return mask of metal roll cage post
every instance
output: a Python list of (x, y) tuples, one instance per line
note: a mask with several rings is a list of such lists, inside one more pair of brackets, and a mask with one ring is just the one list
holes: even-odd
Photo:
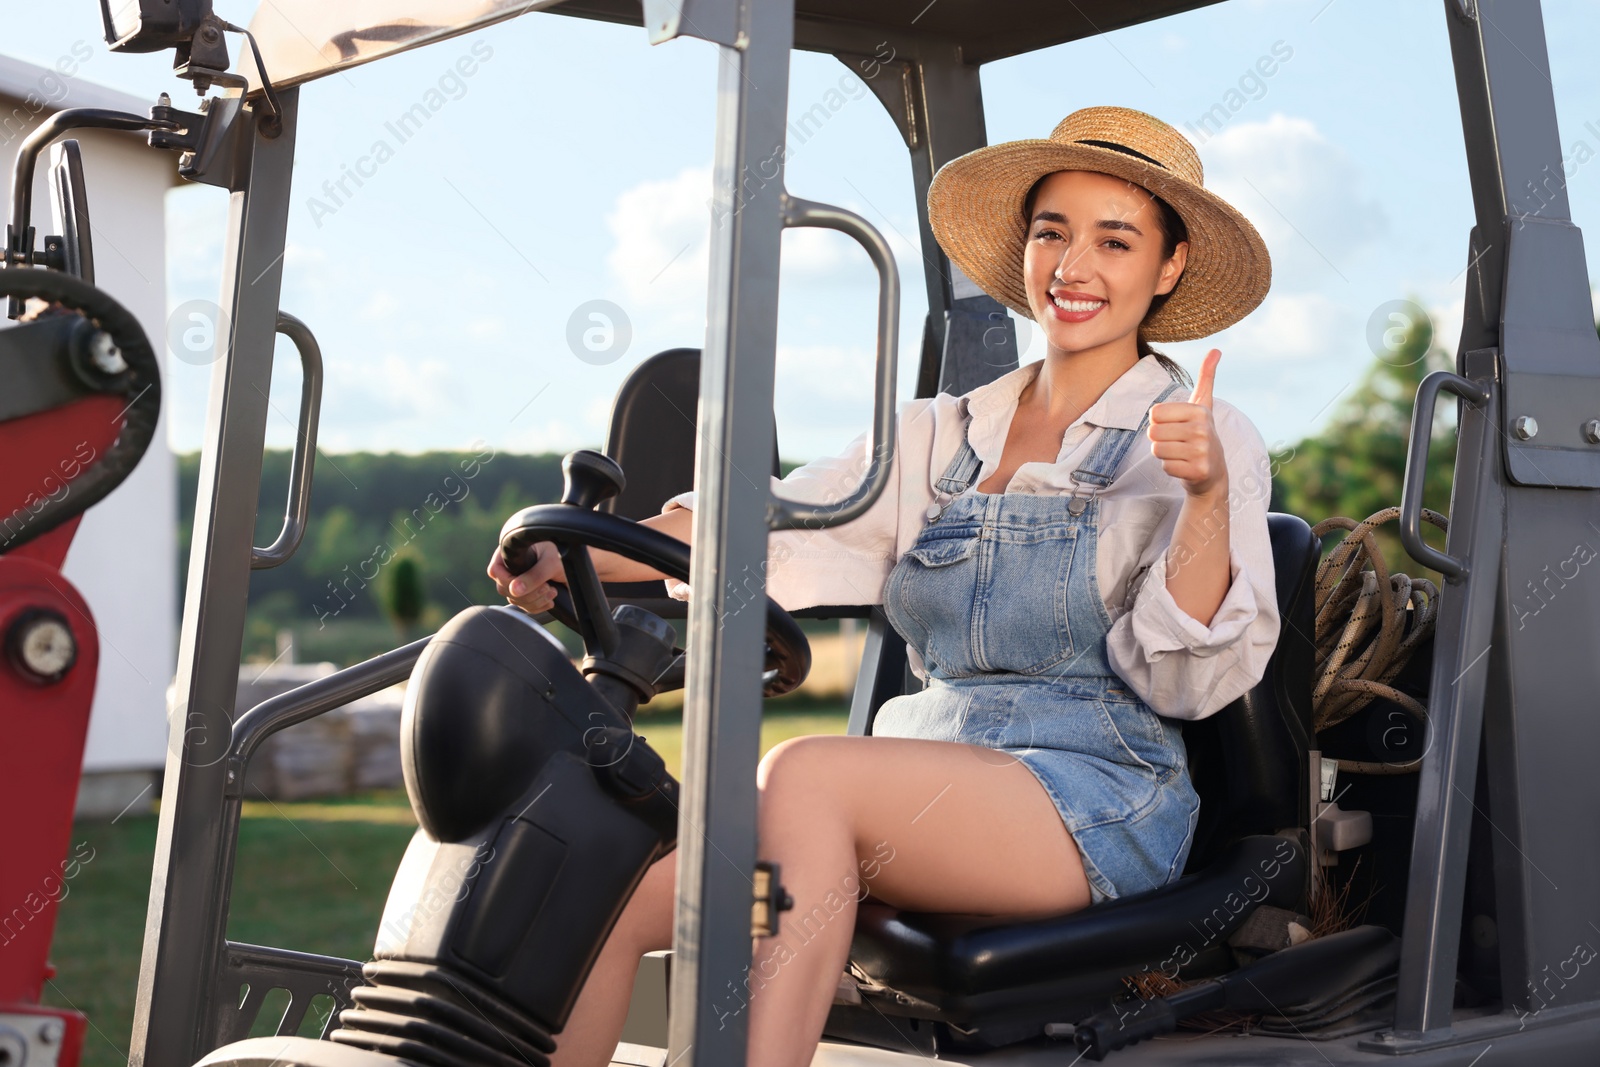
[[(1407, 457), (1402, 532), (1409, 553), (1448, 576), (1434, 638), (1427, 745), (1418, 783), (1394, 1028), (1359, 1041), (1358, 1048), (1395, 1054), (1495, 1036), (1550, 1021), (1527, 1018), (1539, 965), (1568, 955), (1571, 929), (1588, 930), (1582, 893), (1558, 893), (1555, 886), (1593, 886), (1593, 862), (1566, 837), (1571, 814), (1600, 806), (1600, 782), (1587, 766), (1600, 742), (1600, 721), (1572, 713), (1573, 695), (1600, 690), (1600, 657), (1575, 653), (1572, 642), (1591, 633), (1600, 589), (1570, 586), (1540, 610), (1539, 629), (1509, 624), (1522, 581), (1570, 555), (1599, 522), (1600, 450), (1584, 436), (1584, 421), (1600, 415), (1600, 346), (1591, 312), (1581, 234), (1572, 223), (1565, 184), (1545, 180), (1562, 167), (1543, 21), (1538, 5), (1516, 0), (1443, 0), (1476, 215), (1467, 250), (1465, 307), (1455, 375), (1431, 374), (1419, 390)], [(1495, 914), (1503, 1008), (1499, 1016), (1452, 1020), (1470, 838), (1475, 813), (1492, 821)], [(1421, 542), (1418, 520), (1433, 408), (1441, 389), (1463, 397), (1446, 550), (1440, 554)], [(1591, 1011), (1600, 996), (1600, 973), (1580, 974), (1562, 986), (1566, 1004)], [(1543, 440), (1517, 429), (1523, 416), (1548, 428)], [(1489, 796), (1475, 798), (1481, 758)]]
[(219, 997), (219, 980), (239, 973), (234, 964), (257, 966), (270, 955), (288, 969), (301, 954), (263, 951), (243, 962), (225, 939), (227, 900), (222, 874), (231, 868), (232, 840), (218, 816), (226, 803), (237, 681), (254, 550), (253, 543), (279, 308), (298, 107), (298, 89), (280, 91), (281, 129), (262, 129), (264, 107), (253, 98), (241, 106), (237, 89), (217, 99), (180, 169), (187, 177), (230, 190), (229, 221), (222, 282), (225, 333), (219, 333), (207, 417), (207, 441), (201, 460), (185, 603), (171, 711), (171, 727), (145, 941), (135, 1005), (130, 1062), (152, 1067), (191, 1064), (213, 1049), (217, 1021), (238, 1002)]

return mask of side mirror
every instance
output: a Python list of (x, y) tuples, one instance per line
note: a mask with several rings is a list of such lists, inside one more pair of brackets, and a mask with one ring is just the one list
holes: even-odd
[[(76, 139), (69, 139), (52, 146), (50, 181), (54, 236), (46, 238), (46, 251), (48, 259), (59, 262), (59, 269), (92, 285), (95, 281), (93, 260), (92, 235), (80, 145)], [(59, 251), (52, 246), (59, 241)]]

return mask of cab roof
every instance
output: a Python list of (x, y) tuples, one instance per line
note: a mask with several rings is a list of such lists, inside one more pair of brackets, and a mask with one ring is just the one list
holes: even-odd
[[(668, 9), (693, 33), (694, 0), (370, 0), (354, 5), (315, 0), (280, 0), (258, 6), (250, 24), (273, 84), (291, 86), (538, 10), (643, 27), (647, 9), (658, 24)], [(954, 48), (962, 62), (974, 66), (1214, 4), (1217, 0), (796, 0), (795, 47), (825, 52), (873, 54), (879, 42), (922, 42)], [(255, 91), (262, 83), (251, 52), (239, 56), (239, 68)], [(714, 0), (703, 5), (708, 9), (724, 6)], [(671, 31), (651, 39), (667, 39)]]
[[(964, 62), (982, 64), (1211, 5), (1221, 0), (796, 0), (796, 21), (830, 23), (863, 40), (875, 35), (898, 37), (915, 34), (943, 39), (959, 46)], [(636, 0), (569, 0), (552, 10), (560, 13), (642, 26), (642, 5)]]

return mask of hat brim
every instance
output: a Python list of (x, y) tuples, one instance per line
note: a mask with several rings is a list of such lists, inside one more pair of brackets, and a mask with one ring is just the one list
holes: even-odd
[(1255, 227), (1242, 214), (1215, 194), (1156, 165), (1113, 150), (1036, 138), (981, 148), (949, 162), (936, 173), (928, 191), (929, 227), (948, 257), (982, 290), (1028, 319), (1034, 318), (1021, 270), (1029, 226), (1022, 213), (1025, 195), (1042, 176), (1061, 170), (1094, 171), (1129, 180), (1168, 203), (1186, 223), (1189, 245), (1184, 272), (1163, 306), (1147, 320), (1141, 334), (1149, 341), (1170, 342), (1206, 337), (1239, 321), (1262, 302), (1271, 284), (1270, 254)]

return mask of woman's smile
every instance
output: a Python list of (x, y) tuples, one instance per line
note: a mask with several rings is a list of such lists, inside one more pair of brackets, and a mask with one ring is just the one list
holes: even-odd
[(1074, 323), (1085, 322), (1092, 318), (1108, 305), (1108, 301), (1082, 293), (1063, 290), (1050, 293), (1049, 303), (1053, 316), (1061, 321)]

